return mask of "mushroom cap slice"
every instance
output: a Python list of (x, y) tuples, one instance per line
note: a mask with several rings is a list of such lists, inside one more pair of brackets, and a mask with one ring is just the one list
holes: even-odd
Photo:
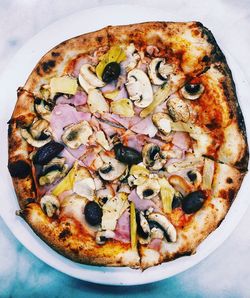
[(53, 195), (49, 194), (51, 195), (46, 195), (42, 197), (40, 203), (41, 207), (44, 212), (48, 217), (52, 217), (59, 209), (60, 205), (60, 203), (57, 197)]
[(191, 84), (186, 84), (185, 86), (181, 88), (180, 92), (185, 99), (194, 100), (198, 99), (202, 94), (204, 92), (205, 88), (202, 84), (195, 84), (189, 83)]
[(88, 139), (92, 134), (92, 129), (87, 121), (83, 120), (75, 124), (72, 124), (66, 127), (64, 132), (62, 136), (62, 140), (69, 148), (73, 149), (77, 149), (82, 145), (86, 145), (88, 141)]
[(148, 220), (155, 222), (160, 226), (168, 237), (171, 242), (176, 242), (177, 238), (177, 233), (175, 228), (172, 224), (167, 218), (167, 217), (162, 214), (152, 212), (154, 213), (152, 213), (148, 215)]
[(128, 82), (126, 83), (126, 87), (129, 94), (130, 99), (133, 101), (135, 105), (141, 108), (144, 108), (148, 106), (152, 103), (153, 99), (153, 92), (152, 87), (150, 81), (148, 77), (142, 70), (135, 68), (129, 72), (127, 78), (128, 78)]
[(171, 97), (167, 102), (167, 107), (169, 115), (171, 116), (174, 121), (179, 121), (188, 122), (191, 116), (190, 109), (189, 105), (184, 101), (181, 99), (177, 97)]
[(108, 181), (112, 181), (118, 178), (126, 171), (127, 167), (128, 166), (120, 162), (114, 158), (110, 157), (107, 155), (103, 153), (101, 154), (100, 154), (103, 161), (104, 161), (104, 165), (100, 168), (98, 170), (99, 174), (104, 180)]
[(140, 199), (144, 199), (148, 200), (153, 198), (159, 194), (160, 190), (160, 186), (158, 180), (153, 178), (150, 178), (146, 180), (146, 182), (142, 184), (137, 186), (136, 190), (137, 194), (138, 195)]
[(82, 76), (88, 84), (96, 88), (98, 87), (99, 88), (105, 86), (105, 83), (96, 76), (94, 67), (92, 65), (88, 64), (84, 64), (80, 69), (80, 76)]
[(21, 135), (27, 142), (28, 143), (33, 146), (39, 148), (50, 142), (52, 140), (52, 136), (50, 135), (47, 136), (49, 137), (44, 140), (37, 140), (29, 133), (27, 129), (22, 128), (20, 132), (21, 132)]

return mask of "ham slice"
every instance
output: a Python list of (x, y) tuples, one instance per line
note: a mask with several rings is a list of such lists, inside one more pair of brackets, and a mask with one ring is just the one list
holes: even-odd
[(129, 117), (122, 117), (116, 114), (111, 114), (109, 119), (113, 120), (117, 122), (123, 126), (128, 129), (133, 126), (137, 123), (141, 121), (141, 118), (137, 116)]
[(151, 119), (151, 116), (149, 116), (134, 125), (130, 128), (133, 131), (140, 134), (149, 135), (151, 138), (155, 136), (157, 132), (157, 128), (154, 125)]
[(62, 95), (63, 96), (58, 97), (56, 103), (59, 104), (73, 104), (75, 106), (85, 105), (87, 102), (87, 96), (85, 92), (81, 91), (80, 91), (75, 94), (75, 95), (70, 98), (68, 98)]
[(79, 112), (73, 107), (68, 104), (59, 104), (57, 105), (56, 105), (52, 112), (50, 124), (51, 124), (51, 128), (53, 133), (53, 135), (57, 141), (61, 141), (61, 137), (63, 133), (64, 128), (68, 125), (79, 122), (79, 121), (83, 120), (90, 121), (91, 117), (90, 113)]
[(135, 188), (130, 194), (128, 197), (128, 200), (134, 202), (136, 209), (141, 210), (139, 211), (144, 211), (150, 208), (151, 207), (155, 210), (157, 210), (158, 209), (154, 202), (150, 200), (144, 200), (140, 199), (136, 192)]
[(140, 152), (141, 152), (144, 145), (145, 139), (146, 138), (145, 135), (140, 135), (131, 134), (127, 135), (126, 134), (123, 138), (122, 136), (122, 143), (126, 146), (133, 148)]
[(177, 147), (185, 151), (187, 151), (190, 145), (190, 141), (191, 141), (188, 133), (184, 132), (175, 132), (173, 136), (172, 143)]
[(115, 231), (115, 235), (114, 239), (119, 241), (127, 243), (130, 242), (130, 215), (128, 209), (127, 209), (118, 220)]

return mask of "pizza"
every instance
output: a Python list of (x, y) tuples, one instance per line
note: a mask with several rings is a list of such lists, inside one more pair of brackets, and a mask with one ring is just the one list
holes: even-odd
[(9, 123), (9, 161), (8, 166), (20, 207), (17, 213), (49, 246), (67, 258), (80, 263), (104, 266), (126, 266), (143, 269), (195, 253), (197, 247), (223, 220), (236, 196), (248, 167), (248, 146), (243, 116), (238, 102), (233, 78), (224, 56), (210, 31), (198, 22), (177, 23), (171, 22), (150, 22), (125, 26), (112, 26), (67, 40), (56, 46), (43, 56), (29, 76), (24, 86), (17, 90), (17, 102)]

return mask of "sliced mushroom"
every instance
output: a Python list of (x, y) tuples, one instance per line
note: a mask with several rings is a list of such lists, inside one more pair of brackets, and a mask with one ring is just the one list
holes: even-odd
[(148, 73), (151, 80), (154, 85), (161, 85), (165, 83), (168, 79), (173, 70), (172, 66), (170, 64), (166, 64), (164, 58), (154, 58), (151, 62), (148, 67)]
[(144, 165), (151, 170), (159, 170), (163, 167), (166, 162), (166, 161), (161, 155), (161, 150), (159, 146), (154, 144), (145, 144), (142, 151), (143, 161)]
[(201, 84), (195, 84), (189, 83), (191, 84), (187, 84), (183, 87), (182, 87), (180, 91), (182, 95), (185, 99), (194, 100), (198, 99), (201, 96), (205, 89), (203, 85)]
[(94, 67), (92, 65), (88, 64), (84, 64), (80, 69), (80, 72), (79, 77), (81, 76), (88, 84), (96, 88), (98, 87), (99, 88), (105, 86), (105, 83), (96, 76)]
[(146, 199), (148, 200), (153, 198), (158, 195), (158, 194), (160, 191), (160, 186), (158, 181), (156, 180), (158, 179), (150, 178), (148, 179), (147, 179), (145, 183), (142, 184), (137, 186), (136, 190), (137, 194), (138, 195), (140, 199)]
[[(197, 188), (201, 185), (202, 181), (202, 177), (199, 171), (195, 170), (191, 170), (187, 172), (187, 175), (191, 182), (194, 184), (195, 188)], [(210, 180), (210, 177), (209, 178)]]
[(48, 184), (52, 184), (54, 182), (58, 179), (64, 177), (68, 168), (68, 166), (69, 165), (65, 164), (66, 159), (62, 157), (55, 157), (47, 164), (43, 166), (42, 173), (39, 178), (39, 184), (43, 186), (44, 185)]
[(137, 232), (140, 238), (139, 237), (139, 241), (141, 244), (145, 244), (149, 243), (150, 239), (150, 227), (147, 220), (146, 219), (142, 211), (141, 212), (136, 214), (137, 226)]
[(121, 64), (125, 67), (126, 72), (128, 72), (135, 68), (137, 65), (140, 59), (140, 56), (138, 52), (137, 53), (135, 47), (133, 43), (132, 43), (127, 47), (126, 52), (127, 59)]
[(171, 117), (174, 121), (179, 121), (188, 122), (191, 116), (190, 113), (190, 108), (188, 104), (184, 101), (181, 99), (177, 97), (171, 97), (167, 102), (167, 106), (168, 112)]
[(62, 136), (62, 140), (69, 148), (74, 149), (78, 149), (81, 145), (85, 145), (88, 143), (88, 139), (92, 134), (92, 129), (87, 121), (83, 120), (75, 124), (72, 124), (64, 128), (64, 132)]
[(141, 108), (144, 108), (148, 106), (152, 103), (153, 99), (153, 91), (149, 79), (145, 73), (142, 70), (138, 69), (132, 69), (128, 74), (128, 82), (126, 83), (126, 87), (129, 94), (130, 99), (133, 101), (135, 105)]
[(183, 177), (176, 175), (171, 175), (168, 180), (171, 185), (175, 188), (175, 190), (179, 191), (181, 194), (185, 196), (187, 194), (193, 191), (194, 190), (194, 186), (185, 179)]
[(148, 220), (157, 223), (162, 230), (163, 230), (166, 237), (170, 242), (176, 242), (177, 238), (177, 233), (175, 228), (172, 224), (167, 218), (167, 217), (162, 214), (158, 213), (152, 213), (148, 215)]
[(43, 119), (38, 119), (40, 120), (35, 121), (30, 128), (29, 131), (34, 139), (38, 140), (42, 140), (46, 139), (51, 136), (51, 133), (49, 127), (49, 122)]
[(168, 135), (171, 131), (171, 122), (172, 122), (170, 118), (167, 114), (161, 113), (156, 113), (152, 116), (152, 120), (154, 124), (158, 129), (159, 131), (165, 135)]
[(91, 113), (102, 113), (109, 112), (109, 106), (107, 102), (103, 96), (100, 90), (94, 89), (93, 89), (89, 91), (89, 93), (87, 101), (88, 106)]
[(114, 158), (110, 157), (104, 153), (100, 155), (104, 163), (104, 165), (98, 170), (100, 177), (107, 181), (111, 181), (117, 179), (122, 176), (122, 174), (126, 171), (127, 167), (128, 166), (120, 162)]
[(98, 231), (96, 235), (96, 243), (101, 245), (106, 243), (105, 242), (109, 239), (111, 239), (115, 237), (115, 233), (113, 231), (109, 230), (106, 230), (102, 231)]
[[(27, 128), (28, 129), (22, 128), (21, 127), (21, 131), (20, 131), (23, 138), (31, 145), (38, 148), (43, 146), (51, 141), (52, 139), (51, 133), (48, 127), (48, 122), (45, 120), (38, 120), (32, 124), (31, 127)], [(32, 130), (33, 124), (34, 126), (34, 130)], [(36, 137), (33, 136), (32, 133), (33, 132)], [(40, 131), (38, 130), (41, 129)]]
[(43, 100), (39, 98), (35, 98), (34, 104), (34, 108), (37, 114), (38, 114), (44, 119), (48, 121), (50, 121), (51, 113), (53, 106), (49, 103), (44, 100)]
[(45, 214), (49, 217), (51, 217), (59, 212), (60, 203), (56, 196), (52, 195), (46, 195), (42, 197), (40, 203), (41, 207)]

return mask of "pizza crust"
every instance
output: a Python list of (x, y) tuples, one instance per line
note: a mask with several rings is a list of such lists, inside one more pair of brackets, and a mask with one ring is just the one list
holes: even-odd
[(59, 221), (48, 218), (44, 213), (38, 204), (30, 203), (21, 213), (21, 215), (32, 228), (37, 235), (45, 241), (48, 245), (52, 247), (61, 254), (76, 262), (92, 265), (113, 266), (128, 266), (134, 268), (139, 268), (139, 256), (137, 252), (132, 250), (129, 243), (123, 243), (116, 241), (110, 241), (103, 245), (96, 244), (95, 240), (90, 236), (79, 222), (72, 218), (63, 218)]

